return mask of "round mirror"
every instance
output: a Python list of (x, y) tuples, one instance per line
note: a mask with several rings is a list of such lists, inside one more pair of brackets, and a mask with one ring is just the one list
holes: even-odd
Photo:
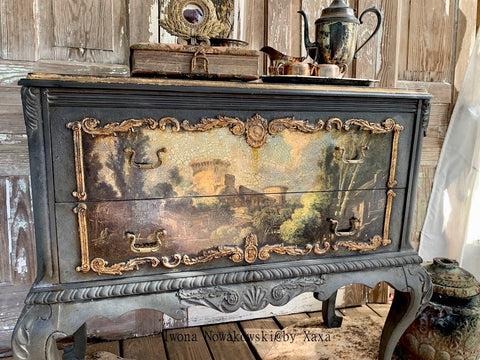
[(198, 24), (203, 21), (204, 15), (202, 10), (198, 5), (194, 4), (188, 4), (184, 7), (183, 11), (183, 15), (184, 17), (189, 23), (194, 24)]

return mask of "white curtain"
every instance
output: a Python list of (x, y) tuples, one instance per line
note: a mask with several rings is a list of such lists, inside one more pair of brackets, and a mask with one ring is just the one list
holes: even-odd
[(436, 257), (448, 257), (458, 260), (461, 266), (480, 279), (480, 176), (479, 171), (480, 163), (480, 33), (478, 33), (464, 80), (451, 118), (435, 175), (433, 187), (420, 242), (419, 252), (425, 261), (429, 261)]

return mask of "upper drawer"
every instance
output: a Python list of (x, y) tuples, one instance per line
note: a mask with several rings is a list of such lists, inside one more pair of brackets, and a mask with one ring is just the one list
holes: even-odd
[[(312, 123), (288, 117), (265, 118), (257, 113), (246, 119), (222, 116), (202, 119), (198, 122), (180, 121), (173, 117), (128, 119), (117, 122), (103, 123), (97, 118), (85, 118), (69, 123), (66, 130), (72, 132), (74, 173), (65, 175), (75, 177), (76, 187), (67, 193), (57, 193), (57, 202), (116, 200), (131, 200), (193, 196), (211, 196), (262, 193), (379, 189), (406, 186), (406, 171), (397, 172), (398, 162), (407, 163), (410, 135), (406, 134), (405, 127), (393, 118), (386, 117), (376, 122), (370, 119), (334, 118)], [(65, 176), (56, 176), (56, 181), (64, 182)]]

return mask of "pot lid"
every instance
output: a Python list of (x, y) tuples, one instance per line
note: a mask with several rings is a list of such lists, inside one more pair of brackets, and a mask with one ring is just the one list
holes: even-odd
[(355, 10), (351, 8), (346, 4), (344, 0), (334, 0), (331, 5), (323, 10), (320, 18), (316, 20), (316, 23), (321, 22), (321, 23), (328, 22), (351, 22), (359, 24), (359, 20), (355, 17)]
[(462, 298), (466, 298), (478, 295), (480, 292), (480, 284), (472, 274), (460, 267), (458, 262), (456, 260), (445, 258), (434, 258), (432, 262), (426, 263), (425, 268), (431, 277), (433, 285), (433, 292), (453, 297)]

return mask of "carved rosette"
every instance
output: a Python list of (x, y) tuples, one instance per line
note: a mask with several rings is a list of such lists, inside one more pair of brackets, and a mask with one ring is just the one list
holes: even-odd
[(99, 120), (90, 117), (78, 122), (70, 123), (66, 125), (73, 133), (77, 190), (72, 193), (80, 201), (85, 201), (87, 196), (84, 178), (82, 136), (83, 132), (92, 136), (116, 136), (120, 134), (131, 133), (140, 128), (158, 131), (165, 131), (169, 129), (173, 132), (203, 132), (226, 128), (234, 135), (244, 137), (248, 145), (254, 148), (259, 148), (265, 144), (268, 136), (274, 136), (286, 130), (310, 134), (322, 131), (348, 131), (354, 128), (374, 134), (382, 134), (393, 133), (391, 164), (389, 176), (383, 237), (378, 235), (367, 241), (338, 241), (333, 243), (325, 238), (320, 242), (303, 246), (276, 244), (266, 244), (259, 248), (256, 234), (251, 234), (245, 240), (244, 247), (232, 246), (221, 246), (203, 251), (198, 257), (185, 254), (175, 254), (158, 258), (154, 256), (134, 258), (125, 262), (109, 265), (104, 259), (96, 258), (90, 261), (88, 255), (88, 236), (86, 224), (86, 205), (81, 205), (74, 209), (78, 216), (82, 263), (76, 270), (86, 272), (92, 270), (100, 274), (121, 275), (123, 272), (137, 270), (141, 264), (149, 264), (153, 267), (162, 266), (169, 269), (182, 265), (190, 266), (208, 262), (225, 257), (236, 263), (244, 262), (251, 264), (259, 260), (264, 261), (270, 259), (272, 253), (279, 255), (296, 256), (303, 256), (311, 254), (320, 255), (343, 248), (348, 251), (362, 252), (375, 250), (380, 247), (388, 246), (392, 241), (388, 239), (392, 205), (395, 194), (392, 188), (396, 185), (395, 176), (399, 135), (404, 127), (389, 118), (381, 123), (374, 123), (361, 119), (351, 119), (344, 121), (338, 118), (331, 118), (326, 121), (318, 120), (315, 124), (290, 117), (273, 119), (269, 121), (258, 114), (256, 114), (245, 122), (238, 118), (219, 115), (215, 118), (202, 118), (199, 123), (191, 124), (188, 120), (180, 121), (173, 117), (163, 117), (157, 121), (151, 118), (129, 119), (119, 122), (109, 123), (103, 126)]

